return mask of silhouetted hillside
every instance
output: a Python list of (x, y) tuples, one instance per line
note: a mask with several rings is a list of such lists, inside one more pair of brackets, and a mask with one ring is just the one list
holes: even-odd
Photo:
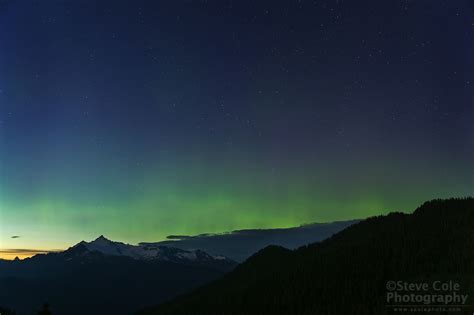
[[(224, 277), (189, 294), (144, 312), (143, 314), (289, 314), (403, 314), (403, 311), (396, 311), (387, 300), (389, 281), (426, 282), (430, 285), (436, 280), (452, 280), (461, 284), (460, 294), (473, 294), (474, 266), (474, 198), (461, 199), (435, 200), (425, 203), (412, 214), (394, 213), (384, 216), (370, 218), (352, 226), (324, 241), (290, 251), (274, 246), (268, 247), (257, 253)], [(472, 313), (472, 307), (459, 307), (457, 314)], [(467, 304), (474, 304), (474, 297), (467, 300)]]

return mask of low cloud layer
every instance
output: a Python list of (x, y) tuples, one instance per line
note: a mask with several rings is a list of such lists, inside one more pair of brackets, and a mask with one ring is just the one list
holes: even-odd
[[(359, 221), (353, 220), (319, 224), (317, 223), (292, 228), (270, 229), (261, 229), (239, 230), (227, 233), (217, 234), (202, 234), (194, 236), (182, 235), (172, 235), (168, 236), (166, 241), (155, 243), (155, 245), (170, 246), (188, 250), (201, 249), (209, 253), (216, 255), (223, 255), (239, 262), (244, 260), (259, 250), (269, 245), (277, 245), (292, 249), (314, 242), (322, 240)], [(150, 243), (141, 243), (145, 245)]]

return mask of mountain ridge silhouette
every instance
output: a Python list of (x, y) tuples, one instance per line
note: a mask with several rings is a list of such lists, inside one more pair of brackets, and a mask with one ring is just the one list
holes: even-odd
[(474, 250), (474, 198), (468, 197), (443, 200), (439, 199), (425, 202), (411, 214), (395, 213), (369, 218), (353, 225), (323, 241), (303, 246), (293, 251), (274, 246), (267, 247), (258, 252), (224, 276), (189, 293), (152, 308), (137, 313), (142, 315), (223, 314), (392, 314), (394, 310), (386, 305), (387, 281), (429, 281), (444, 279), (459, 281), (464, 291), (472, 296), (470, 303), (474, 303)]

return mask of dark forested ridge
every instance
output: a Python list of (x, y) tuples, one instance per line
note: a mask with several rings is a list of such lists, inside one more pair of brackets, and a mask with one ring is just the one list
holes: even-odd
[[(387, 281), (424, 282), (431, 283), (436, 280), (460, 282), (461, 287), (460, 294), (470, 294), (466, 304), (474, 304), (474, 198), (435, 200), (424, 203), (411, 214), (397, 213), (370, 218), (352, 226), (324, 241), (305, 246), (293, 251), (279, 247), (269, 246), (257, 253), (224, 277), (172, 301), (144, 311), (139, 314), (316, 314), (403, 314), (403, 311), (395, 311), (387, 300)], [(473, 307), (460, 307), (456, 314), (472, 313)], [(415, 313), (407, 309), (406, 313)]]

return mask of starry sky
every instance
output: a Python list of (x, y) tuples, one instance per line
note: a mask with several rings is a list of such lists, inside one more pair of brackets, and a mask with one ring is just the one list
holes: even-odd
[(0, 1), (0, 257), (30, 251), (66, 248), (83, 239), (90, 240), (101, 234), (124, 242), (158, 241), (170, 234), (191, 234), (247, 228), (287, 227), (307, 223), (360, 218), (396, 211), (410, 211), (427, 199), (473, 195), (474, 188), (473, 65), (473, 6), (467, 1), (346, 1), (116, 1)]

